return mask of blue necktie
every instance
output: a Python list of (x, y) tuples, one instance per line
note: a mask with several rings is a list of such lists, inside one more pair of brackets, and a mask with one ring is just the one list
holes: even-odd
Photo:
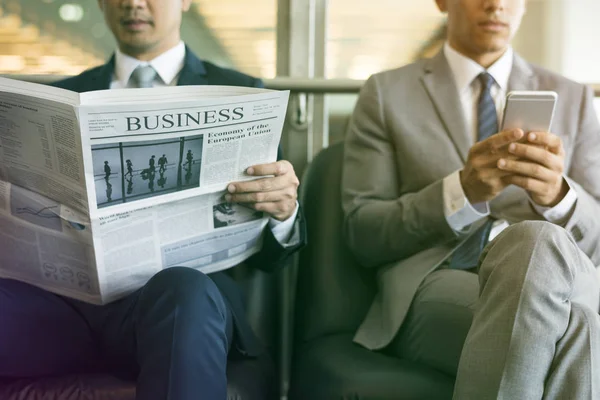
[(498, 132), (498, 123), (497, 112), (494, 100), (491, 94), (491, 89), (494, 82), (494, 78), (486, 72), (482, 72), (478, 77), (481, 84), (481, 92), (478, 104), (478, 141), (484, 140)]
[[(477, 267), (479, 257), (484, 248), (487, 243), (493, 222), (492, 218), (487, 218), (487, 221), (462, 244), (451, 257), (449, 267), (455, 269), (471, 269)], [(481, 92), (478, 104), (478, 141), (484, 140), (498, 132), (498, 121), (496, 108), (494, 100), (491, 94), (491, 88), (494, 82), (494, 78), (486, 72), (482, 72), (478, 77), (481, 84)]]

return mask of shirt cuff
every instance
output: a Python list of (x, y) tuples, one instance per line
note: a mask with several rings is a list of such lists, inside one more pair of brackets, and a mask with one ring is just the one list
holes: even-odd
[(548, 207), (537, 205), (530, 197), (529, 199), (530, 203), (538, 214), (543, 216), (546, 220), (552, 223), (563, 226), (567, 223), (574, 209), (577, 199), (576, 191), (572, 188), (567, 179), (565, 181), (569, 187), (569, 191), (559, 203), (553, 207)]
[(460, 180), (460, 171), (456, 171), (443, 179), (444, 214), (449, 225), (456, 233), (465, 233), (472, 224), (483, 218), (488, 216), (490, 213), (488, 202), (471, 204), (465, 196)]
[(295, 226), (295, 222), (299, 209), (299, 205), (296, 200), (296, 207), (293, 214), (289, 218), (284, 221), (280, 221), (271, 217), (269, 220), (268, 225), (277, 241), (284, 247), (290, 247), (296, 244), (294, 239), (296, 238), (291, 236)]

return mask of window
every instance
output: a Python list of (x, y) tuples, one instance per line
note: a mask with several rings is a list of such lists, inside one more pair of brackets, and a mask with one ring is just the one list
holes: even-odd
[(367, 79), (373, 73), (407, 64), (425, 52), (429, 48), (431, 39), (435, 37), (438, 31), (443, 25), (445, 18), (438, 10), (434, 0), (374, 0), (370, 1), (358, 0), (330, 0), (329, 7), (327, 54), (327, 78)]
[[(115, 42), (103, 19), (96, 0), (4, 0), (0, 5), (0, 74), (39, 74), (72, 75), (91, 67), (104, 63), (114, 50)], [(277, 0), (194, 0), (190, 11), (183, 15), (182, 38), (198, 56), (226, 67), (234, 68), (255, 76), (274, 77), (276, 58), (275, 33)]]

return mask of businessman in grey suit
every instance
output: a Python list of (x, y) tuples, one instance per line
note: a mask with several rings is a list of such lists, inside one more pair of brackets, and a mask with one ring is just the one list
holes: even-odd
[[(377, 268), (378, 292), (354, 340), (365, 347), (421, 362), (456, 377), (455, 399), (481, 399), (600, 398), (600, 359), (599, 290), (595, 268), (600, 262), (600, 127), (594, 109), (591, 89), (526, 62), (509, 46), (525, 12), (525, 0), (436, 0), (439, 9), (448, 14), (448, 40), (441, 52), (433, 58), (371, 76), (362, 90), (347, 133), (342, 184), (346, 239), (358, 260), (367, 267)], [(554, 90), (559, 96), (550, 132), (500, 131), (506, 93), (518, 90)]]

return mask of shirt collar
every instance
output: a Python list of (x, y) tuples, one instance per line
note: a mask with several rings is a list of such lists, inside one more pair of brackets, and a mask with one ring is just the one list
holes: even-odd
[(176, 46), (163, 53), (152, 60), (148, 61), (141, 61), (123, 53), (117, 48), (115, 55), (115, 79), (119, 81), (123, 87), (127, 87), (131, 75), (136, 68), (141, 65), (151, 65), (156, 71), (158, 75), (162, 80), (165, 85), (170, 85), (180, 72), (184, 65), (185, 53), (185, 45), (181, 40)]
[[(481, 73), (486, 71), (486, 69), (471, 59), (461, 54), (455, 50), (446, 41), (443, 51), (454, 77), (457, 88), (461, 93), (465, 90), (470, 89), (473, 80)], [(513, 64), (514, 52), (510, 45), (503, 55), (493, 64), (487, 70), (487, 72), (493, 77), (495, 81), (502, 90), (506, 91)]]

